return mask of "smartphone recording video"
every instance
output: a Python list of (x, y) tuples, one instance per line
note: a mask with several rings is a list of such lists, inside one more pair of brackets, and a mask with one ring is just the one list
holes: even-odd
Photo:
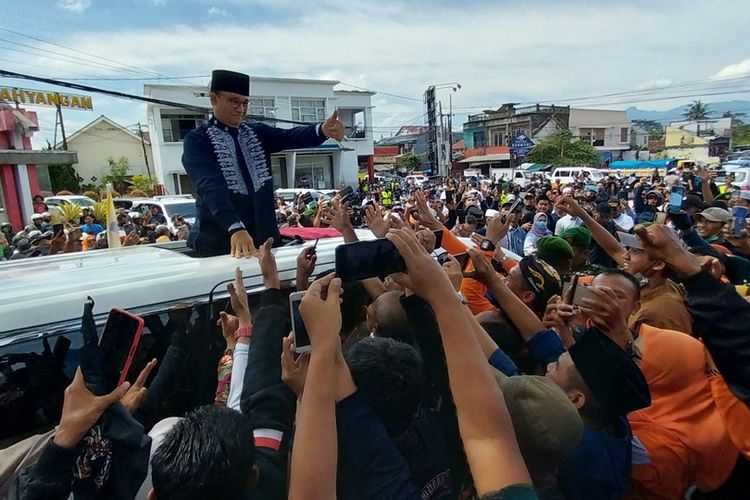
[(685, 188), (681, 186), (673, 186), (670, 193), (668, 205), (668, 212), (674, 214), (680, 213), (682, 208), (682, 204), (685, 192)]
[(141, 317), (121, 309), (113, 308), (110, 312), (99, 342), (99, 354), (103, 376), (106, 387), (110, 391), (122, 384), (128, 377), (141, 337), (144, 326), (144, 321)]
[(598, 300), (598, 296), (593, 292), (591, 291), (590, 287), (584, 286), (577, 286), (573, 295), (572, 304), (580, 307), (586, 305), (583, 303), (583, 299), (587, 298), (594, 301)]
[(406, 271), (406, 264), (393, 243), (389, 239), (381, 238), (376, 240), (356, 242), (340, 245), (335, 249), (335, 266), (336, 274), (343, 282), (360, 280), (375, 277), (384, 278), (390, 274)]
[(309, 336), (301, 316), (299, 309), (301, 301), (305, 294), (305, 292), (296, 292), (291, 294), (290, 295), (290, 311), (292, 327), (292, 331), (296, 353), (300, 353), (309, 352), (311, 345)]

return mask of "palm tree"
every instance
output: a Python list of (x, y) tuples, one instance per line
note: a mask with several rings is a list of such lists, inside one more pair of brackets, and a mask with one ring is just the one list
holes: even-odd
[(708, 105), (701, 102), (701, 100), (694, 100), (687, 108), (683, 115), (687, 119), (692, 121), (696, 120), (707, 119), (709, 114), (711, 111)]

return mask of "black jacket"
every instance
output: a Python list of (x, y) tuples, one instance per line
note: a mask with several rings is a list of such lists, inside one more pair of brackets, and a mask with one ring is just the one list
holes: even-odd
[[(281, 365), (282, 339), (287, 333), (286, 323), (287, 317), (282, 293), (277, 289), (268, 289), (261, 294), (259, 310), (254, 314), (253, 333), (249, 348), (240, 406), (243, 414), (249, 416), (256, 436), (256, 464), (260, 473), (259, 483), (249, 496), (253, 499), (274, 499), (286, 498), (286, 489), (287, 467), (292, 436), (292, 431), (296, 410), (296, 397), (292, 390), (281, 380)], [(269, 432), (280, 433), (281, 444), (276, 450), (273, 446), (259, 446), (258, 433)]]
[(197, 209), (196, 221), (188, 238), (188, 245), (201, 256), (210, 256), (228, 254), (230, 250), (230, 232), (244, 227), (252, 236), (257, 247), (271, 236), (280, 244), (280, 236), (276, 222), (273, 184), (270, 155), (283, 150), (318, 146), (326, 140), (316, 125), (286, 129), (274, 128), (261, 123), (243, 124), (238, 128), (228, 127), (212, 117), (209, 121), (187, 135), (184, 140), (183, 165), (197, 191), (196, 203)]
[(723, 284), (705, 270), (684, 280), (683, 283), (687, 292), (686, 305), (693, 318), (693, 333), (701, 338), (714, 360), (719, 370), (730, 388), (736, 396), (750, 406), (750, 336), (747, 329), (750, 324), (750, 304), (737, 294), (733, 286)]

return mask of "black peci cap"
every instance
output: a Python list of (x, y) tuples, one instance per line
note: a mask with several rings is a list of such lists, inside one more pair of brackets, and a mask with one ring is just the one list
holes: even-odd
[(210, 87), (210, 91), (213, 92), (221, 91), (230, 92), (244, 96), (249, 96), (250, 84), (250, 80), (249, 75), (237, 72), (226, 70), (214, 70), (212, 73), (212, 77)]
[(596, 328), (589, 328), (573, 346), (569, 349), (569, 353), (577, 369), (584, 381), (600, 404), (611, 411), (613, 415), (624, 415), (633, 411), (647, 407), (652, 403), (649, 388), (646, 380), (640, 369), (625, 351), (606, 335)]

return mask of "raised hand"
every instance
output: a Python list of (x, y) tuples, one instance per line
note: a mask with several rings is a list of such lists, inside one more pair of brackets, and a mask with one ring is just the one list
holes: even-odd
[(93, 427), (107, 408), (122, 399), (130, 387), (130, 382), (125, 382), (107, 395), (97, 396), (92, 393), (86, 388), (85, 383), (80, 367), (76, 371), (73, 381), (65, 390), (61, 419), (53, 440), (59, 446), (66, 448), (74, 448), (87, 432)]
[(281, 378), (283, 382), (288, 385), (300, 400), (303, 393), (310, 358), (308, 353), (303, 353), (295, 359), (294, 344), (293, 338), (290, 334), (282, 340), (281, 369)]
[(340, 307), (341, 280), (332, 273), (312, 282), (300, 304), (300, 312), (311, 341), (311, 348), (315, 349), (317, 345), (332, 347), (340, 343), (339, 334), (342, 322)]
[(217, 325), (221, 328), (223, 337), (226, 343), (227, 349), (233, 349), (236, 344), (236, 339), (234, 338), (234, 334), (239, 328), (239, 321), (237, 317), (222, 311), (219, 314), (219, 318), (217, 321)]
[(423, 192), (417, 191), (415, 194), (416, 205), (417, 211), (415, 215), (421, 224), (426, 227), (433, 230), (438, 230), (443, 228), (442, 224), (431, 213)]
[(701, 264), (699, 259), (684, 248), (675, 233), (664, 224), (652, 224), (647, 228), (641, 225), (635, 226), (634, 231), (640, 240), (645, 250), (652, 259), (664, 261), (679, 273), (685, 276), (691, 276), (701, 271)]
[(463, 273), (465, 277), (473, 279), (487, 286), (498, 279), (497, 274), (489, 259), (480, 251), (476, 249), (468, 249), (467, 252), (470, 256), (473, 264), (474, 270), (469, 272)]
[(441, 267), (430, 255), (412, 231), (402, 229), (398, 230), (391, 230), (385, 237), (393, 242), (407, 266), (407, 273), (392, 274), (393, 279), (430, 303), (437, 303), (446, 294), (453, 294), (454, 290), (451, 281)]
[(586, 211), (580, 206), (576, 200), (569, 196), (562, 196), (558, 201), (556, 205), (561, 207), (571, 215), (571, 216), (579, 218), (584, 218), (588, 215)]
[(343, 123), (338, 119), (338, 109), (322, 124), (322, 131), (325, 136), (336, 140), (341, 141), (345, 139), (345, 127)]
[(268, 289), (280, 289), (280, 280), (275, 257), (271, 250), (274, 242), (274, 238), (270, 238), (260, 247), (259, 258), (259, 262), (265, 288)]
[(238, 266), (235, 271), (235, 278), (234, 282), (227, 285), (227, 289), (230, 295), (230, 299), (232, 307), (238, 319), (239, 327), (249, 326), (252, 322), (252, 319), (249, 308), (247, 295), (243, 280), (243, 274)]
[(314, 247), (310, 246), (303, 249), (297, 257), (297, 269), (296, 273), (297, 289), (299, 291), (307, 290), (310, 277), (314, 271), (317, 260), (317, 255)]
[(487, 222), (486, 236), (495, 246), (499, 245), (500, 240), (506, 236), (509, 230), (510, 226), (511, 214), (507, 214), (506, 216), (498, 216), (490, 218)]
[(388, 221), (384, 220), (379, 211), (374, 205), (371, 204), (366, 207), (363, 218), (364, 218), (366, 224), (377, 238), (381, 238), (385, 236), (389, 229), (389, 225)]
[(145, 388), (145, 384), (153, 369), (157, 365), (157, 360), (155, 357), (144, 367), (133, 385), (128, 390), (121, 400), (121, 402), (132, 416), (137, 411), (145, 397), (147, 393), (147, 389)]

